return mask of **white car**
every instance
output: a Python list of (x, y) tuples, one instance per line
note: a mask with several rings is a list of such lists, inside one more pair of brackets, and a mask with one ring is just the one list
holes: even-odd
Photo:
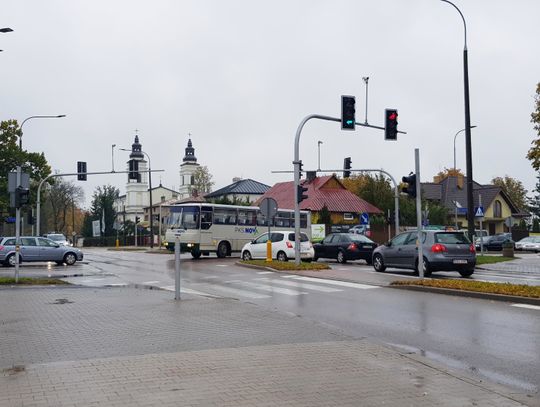
[(515, 243), (515, 249), (518, 250), (540, 252), (540, 236), (528, 236), (530, 237), (526, 237)]
[(54, 241), (56, 243), (63, 246), (72, 246), (72, 245), (63, 234), (57, 233), (50, 233), (43, 236), (44, 237)]
[[(289, 259), (294, 259), (295, 255), (294, 249), (295, 239), (294, 232), (276, 230), (278, 231), (271, 231), (270, 236), (272, 244), (272, 258), (281, 261), (286, 261)], [(241, 258), (244, 260), (259, 259), (265, 259), (267, 252), (268, 233), (264, 233), (251, 242), (245, 244), (241, 252)], [(300, 255), (302, 260), (312, 261), (314, 255), (314, 251), (313, 246), (308, 237), (305, 233), (300, 233)]]

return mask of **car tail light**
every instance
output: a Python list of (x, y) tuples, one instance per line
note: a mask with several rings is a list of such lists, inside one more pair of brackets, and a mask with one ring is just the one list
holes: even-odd
[(476, 253), (476, 249), (474, 244), (470, 244), (469, 249), (471, 253)]
[(0, 245), (0, 251), (4, 249), (4, 246)]
[(293, 248), (293, 246), (291, 242), (289, 241), (286, 242), (287, 248), (289, 248), (289, 249)]
[(355, 243), (351, 243), (348, 247), (347, 249), (350, 250), (357, 250), (357, 245)]
[(436, 244), (432, 245), (431, 250), (434, 253), (438, 253), (447, 252), (447, 247), (439, 243)]

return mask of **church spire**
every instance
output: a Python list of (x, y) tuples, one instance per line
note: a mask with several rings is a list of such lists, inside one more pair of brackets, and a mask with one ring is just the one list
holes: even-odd
[(134, 142), (132, 145), (132, 151), (130, 155), (130, 159), (139, 158), (143, 159), (145, 157), (144, 156), (142, 152), (142, 146), (139, 141), (138, 135), (136, 135), (135, 138)]
[(183, 159), (183, 162), (189, 162), (196, 163), (197, 161), (196, 157), (195, 156), (195, 149), (193, 148), (191, 138), (189, 138), (187, 146), (185, 149), (185, 155)]

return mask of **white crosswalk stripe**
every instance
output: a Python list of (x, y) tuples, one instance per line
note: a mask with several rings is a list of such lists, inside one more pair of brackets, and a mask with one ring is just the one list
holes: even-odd
[(291, 281), (282, 280), (265, 278), (259, 278), (258, 280), (265, 281), (277, 284), (295, 287), (299, 289), (305, 289), (323, 292), (339, 292), (344, 291), (337, 288), (333, 288), (316, 285), (307, 283)]
[[(213, 297), (218, 298), (218, 296), (203, 292), (187, 288), (184, 288), (182, 286), (180, 292), (182, 293), (191, 294), (209, 297)], [(176, 286), (173, 285), (169, 286), (165, 286), (159, 287), (162, 289), (169, 291), (175, 291), (175, 287)]]
[(540, 306), (533, 305), (529, 304), (512, 304), (513, 307), (525, 308), (527, 309), (540, 310)]
[(324, 284), (340, 286), (352, 288), (365, 289), (369, 289), (380, 288), (377, 286), (370, 285), (355, 283), (347, 282), (343, 281), (315, 278), (300, 276), (296, 276), (295, 279), (298, 280), (314, 282)]
[(255, 299), (259, 299), (270, 298), (271, 296), (254, 292), (226, 286), (218, 285), (212, 285), (211, 290), (219, 292), (225, 295), (233, 295), (241, 297)]
[(269, 271), (261, 271), (259, 272), (256, 273), (262, 275), (267, 274), (273, 274), (273, 272)]
[(270, 292), (274, 293), (278, 293), (286, 295), (295, 296), (307, 294), (307, 292), (300, 291), (277, 287), (272, 286), (264, 284), (250, 282), (240, 281), (234, 281), (234, 283), (239, 284), (246, 287), (251, 288), (258, 290)]

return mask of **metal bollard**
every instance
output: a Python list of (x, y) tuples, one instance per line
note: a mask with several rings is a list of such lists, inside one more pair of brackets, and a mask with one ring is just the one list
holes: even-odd
[(175, 300), (179, 300), (181, 299), (180, 290), (180, 241), (179, 236), (176, 236), (175, 243)]

